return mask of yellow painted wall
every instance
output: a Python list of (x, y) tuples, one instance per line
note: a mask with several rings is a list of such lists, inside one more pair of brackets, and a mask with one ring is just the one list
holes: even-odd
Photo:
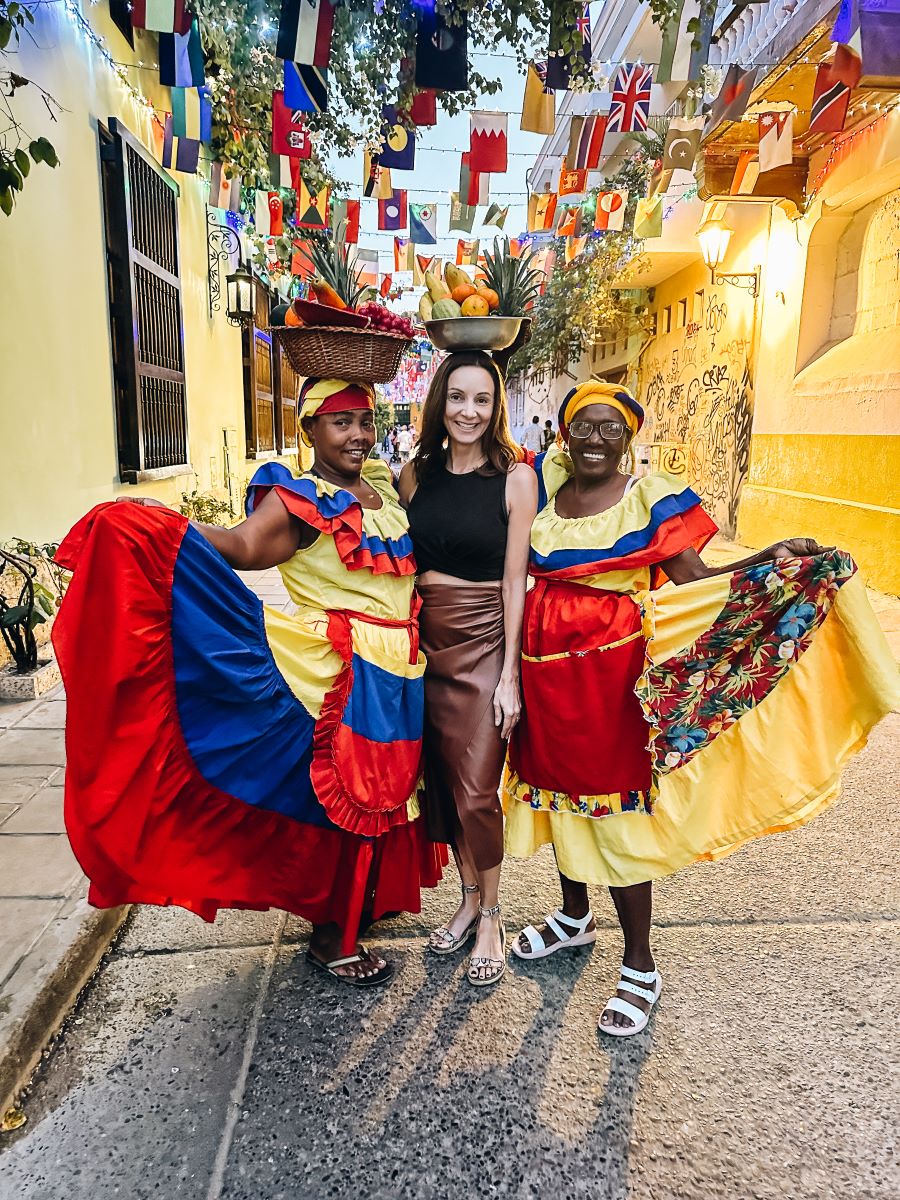
[[(117, 483), (117, 461), (98, 148), (98, 123), (117, 115), (148, 148), (154, 146), (149, 113), (134, 102), (109, 67), (77, 30), (61, 4), (38, 7), (33, 31), (36, 45), (24, 39), (16, 69), (45, 86), (66, 109), (52, 125), (34, 88), (24, 88), (15, 96), (16, 110), (32, 135), (46, 134), (56, 147), (61, 165), (55, 170), (35, 165), (12, 217), (0, 219), (0, 362), (0, 538), (58, 539), (90, 506), (121, 494), (148, 494), (176, 504), (182, 491), (224, 484), (224, 429), (234, 430), (237, 492), (255, 464), (246, 462), (240, 332), (227, 324), (224, 312), (208, 317), (205, 204), (208, 185), (198, 177), (178, 175), (186, 382), (192, 475), (131, 487)], [(156, 63), (155, 38), (138, 36), (134, 53), (109, 18), (106, 5), (85, 6), (85, 12), (118, 61)], [(127, 74), (165, 112), (170, 106), (168, 89), (158, 88), (155, 71), (133, 68)]]

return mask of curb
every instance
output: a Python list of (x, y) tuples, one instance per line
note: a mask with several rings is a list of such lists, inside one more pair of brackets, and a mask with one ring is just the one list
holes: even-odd
[(79, 896), (67, 900), (9, 979), (0, 998), (0, 1115), (13, 1104), (18, 1094), (28, 1082), (49, 1043), (59, 1030), (130, 911), (130, 905), (109, 909), (93, 909)]

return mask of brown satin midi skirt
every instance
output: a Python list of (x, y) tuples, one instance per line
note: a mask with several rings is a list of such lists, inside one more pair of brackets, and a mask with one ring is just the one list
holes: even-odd
[(502, 586), (500, 582), (453, 585), (436, 583), (417, 586), (423, 604), (419, 615), (421, 646), (428, 660), (425, 675), (425, 785), (422, 808), (429, 839), (455, 845), (460, 829), (478, 871), (498, 866), (503, 858), (503, 815), (498, 793), (507, 747), (494, 721), (493, 696), (501, 675), (504, 653)]

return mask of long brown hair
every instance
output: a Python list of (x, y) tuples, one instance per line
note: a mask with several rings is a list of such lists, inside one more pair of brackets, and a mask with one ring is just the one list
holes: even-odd
[(445, 426), (445, 409), (450, 376), (458, 367), (477, 366), (488, 372), (494, 383), (494, 404), (488, 428), (483, 436), (483, 448), (487, 461), (479, 470), (486, 474), (506, 474), (521, 456), (510, 433), (505, 385), (501, 371), (489, 354), (478, 349), (450, 354), (440, 365), (434, 375), (423, 407), (422, 422), (418, 451), (413, 461), (416, 481), (421, 483), (445, 465), (447, 433)]

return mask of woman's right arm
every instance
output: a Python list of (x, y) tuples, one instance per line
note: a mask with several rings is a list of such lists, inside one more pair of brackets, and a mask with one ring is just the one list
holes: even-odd
[[(267, 493), (251, 515), (236, 526), (228, 528), (191, 521), (191, 525), (206, 538), (232, 567), (238, 570), (263, 570), (286, 562), (297, 550), (311, 545), (318, 534), (313, 528), (290, 514), (273, 489)], [(121, 501), (166, 507), (154, 499), (134, 499), (121, 496)]]
[(402, 468), (400, 473), (398, 485), (398, 490), (400, 502), (404, 509), (408, 507), (416, 490), (416, 486), (415, 467), (413, 462), (407, 462)]

